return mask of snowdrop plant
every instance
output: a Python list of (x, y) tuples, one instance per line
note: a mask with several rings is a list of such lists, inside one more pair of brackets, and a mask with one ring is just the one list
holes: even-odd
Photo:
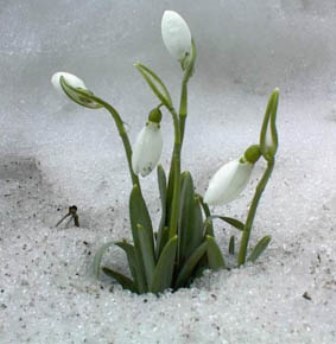
[[(215, 270), (228, 268), (225, 258), (228, 254), (235, 255), (238, 267), (248, 260), (254, 262), (265, 249), (270, 241), (270, 236), (263, 237), (251, 251), (248, 246), (252, 227), (259, 201), (273, 170), (278, 143), (276, 122), (279, 92), (276, 88), (270, 97), (262, 125), (259, 143), (248, 147), (240, 157), (222, 166), (212, 178), (203, 198), (195, 189), (193, 178), (190, 172), (181, 170), (181, 154), (188, 111), (187, 93), (189, 82), (194, 72), (196, 59), (196, 48), (188, 25), (180, 15), (173, 11), (166, 11), (162, 18), (161, 27), (163, 41), (168, 51), (182, 67), (182, 77), (180, 98), (178, 110), (174, 104), (167, 87), (157, 74), (145, 65), (138, 63), (134, 65), (157, 99), (157, 104), (149, 113), (145, 126), (140, 132), (132, 148), (124, 123), (119, 113), (114, 107), (87, 88), (82, 80), (71, 74), (63, 72), (56, 73), (52, 78), (52, 83), (57, 90), (61, 90), (73, 101), (86, 108), (107, 110), (113, 118), (125, 151), (132, 187), (129, 202), (129, 212), (132, 241), (109, 242), (101, 247), (95, 256), (94, 265), (97, 275), (102, 272), (116, 280), (126, 289), (136, 293), (160, 293), (167, 289), (175, 290), (187, 286), (206, 269)], [(225, 204), (232, 201), (240, 195), (248, 183), (254, 166), (262, 157), (267, 163), (267, 167), (256, 188), (245, 222), (231, 217), (211, 214), (209, 206)], [(139, 176), (145, 177), (154, 170), (156, 165), (161, 205), (161, 217), (157, 230), (153, 228), (152, 222), (141, 187)], [(162, 116), (161, 109), (172, 118), (174, 129), (174, 141), (170, 167), (168, 174), (159, 163), (162, 147), (162, 138), (160, 124)], [(220, 219), (237, 229), (241, 235), (239, 250), (236, 254), (234, 235), (229, 239), (228, 252), (223, 254), (215, 239), (213, 219)], [(129, 267), (128, 275), (107, 266), (101, 266), (103, 256), (111, 245), (115, 245), (125, 252)]]

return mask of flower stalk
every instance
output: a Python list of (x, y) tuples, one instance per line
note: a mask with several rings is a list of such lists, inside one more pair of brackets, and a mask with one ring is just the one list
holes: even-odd
[(237, 260), (239, 266), (246, 262), (247, 250), (251, 232), (258, 205), (261, 197), (270, 178), (274, 167), (274, 159), (270, 158), (267, 163), (267, 167), (261, 179), (256, 188), (256, 191), (251, 204), (246, 221), (243, 231), (238, 255)]

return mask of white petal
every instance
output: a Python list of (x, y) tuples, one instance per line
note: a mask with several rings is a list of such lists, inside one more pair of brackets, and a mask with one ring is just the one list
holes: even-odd
[(51, 82), (54, 87), (60, 94), (64, 95), (64, 92), (60, 83), (60, 79), (62, 75), (63, 76), (67, 83), (71, 86), (75, 88), (87, 89), (84, 83), (81, 79), (74, 75), (70, 73), (64, 72), (58, 72), (52, 75)]
[(209, 186), (205, 194), (204, 199), (205, 202), (211, 205), (215, 205), (224, 204), (230, 202), (236, 198), (243, 190), (246, 186), (248, 182), (251, 175), (252, 171), (254, 165), (247, 162), (242, 163), (238, 160), (234, 160), (226, 164), (219, 169), (210, 181)]
[(167, 49), (172, 56), (178, 60), (183, 60), (187, 53), (191, 53), (191, 33), (189, 28), (187, 24), (183, 18), (177, 13), (173, 11), (165, 11), (162, 18), (161, 25), (162, 38)]
[(144, 177), (146, 176), (155, 168), (159, 161), (161, 155), (163, 144), (161, 132), (158, 124), (153, 122), (148, 122), (147, 126), (142, 129), (139, 134), (133, 149), (132, 162), (133, 169), (136, 174), (140, 174)]

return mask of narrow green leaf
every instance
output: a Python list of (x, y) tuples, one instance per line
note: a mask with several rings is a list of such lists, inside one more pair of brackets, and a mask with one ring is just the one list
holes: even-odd
[(241, 231), (243, 231), (245, 226), (242, 222), (236, 219), (230, 217), (226, 217), (217, 215), (212, 215), (210, 218), (213, 219), (219, 219), (231, 225), (237, 229)]
[(158, 293), (164, 291), (164, 290), (172, 287), (172, 282), (174, 267), (177, 248), (177, 236), (173, 236), (168, 242), (163, 249), (157, 264), (154, 271), (153, 279), (150, 291), (154, 293)]
[(135, 66), (144, 78), (149, 86), (162, 103), (167, 107), (170, 108), (172, 107), (172, 101), (170, 95), (166, 86), (165, 85), (157, 75), (151, 70), (147, 67), (142, 64), (138, 63)]
[(129, 208), (130, 212), (130, 217), (132, 228), (136, 229), (138, 224), (142, 225), (146, 230), (151, 242), (152, 247), (153, 245), (153, 231), (151, 219), (148, 211), (147, 206), (144, 200), (138, 185), (134, 185), (132, 192), (131, 192)]
[(184, 264), (178, 275), (175, 286), (176, 289), (185, 286), (190, 280), (193, 276), (193, 272), (198, 263), (207, 251), (208, 242), (206, 241), (205, 241), (196, 249)]
[(235, 238), (233, 234), (230, 238), (229, 245), (229, 254), (234, 255), (235, 253)]
[(86, 89), (75, 88), (71, 86), (68, 84), (63, 76), (61, 76), (60, 81), (61, 86), (66, 95), (72, 100), (78, 104), (85, 107), (92, 109), (97, 109), (102, 108), (102, 105), (98, 103), (94, 100), (93, 101), (92, 96), (94, 96), (92, 92)]
[(145, 292), (146, 288), (145, 276), (143, 274), (138, 260), (136, 259), (135, 250), (134, 246), (124, 241), (120, 242), (117, 242), (114, 244), (124, 250), (127, 256), (128, 264), (135, 284), (140, 292)]
[[(138, 186), (135, 184), (131, 193), (129, 205), (130, 217), (131, 226), (134, 244), (135, 250), (135, 254), (141, 273), (138, 275), (145, 276), (144, 253), (141, 249), (141, 247), (137, 225), (141, 225), (144, 229), (145, 233), (141, 234), (146, 236), (146, 241), (149, 246), (150, 254), (154, 257), (154, 242), (152, 225), (148, 210), (145, 202), (143, 198), (140, 190)], [(148, 289), (148, 283), (146, 287)]]
[(160, 256), (162, 252), (162, 251), (169, 240), (169, 229), (167, 226), (163, 228), (161, 237), (157, 247), (157, 258), (158, 260)]
[(144, 264), (145, 271), (146, 277), (147, 285), (150, 286), (152, 282), (155, 265), (155, 260), (154, 253), (152, 249), (152, 244), (149, 239), (146, 230), (142, 225), (138, 224), (137, 227), (139, 237), (140, 247)]
[(94, 257), (93, 264), (93, 271), (97, 278), (99, 278), (101, 269), (101, 262), (104, 254), (105, 254), (109, 247), (110, 247), (116, 243), (112, 242), (109, 242), (104, 244), (99, 248)]
[(215, 271), (221, 269), (225, 268), (226, 265), (222, 253), (215, 240), (214, 237), (210, 236), (206, 236), (207, 246), (207, 253), (208, 261), (210, 269), (215, 270)]
[(124, 275), (118, 272), (106, 267), (103, 267), (102, 269), (105, 274), (114, 279), (125, 289), (129, 290), (132, 292), (137, 293), (137, 291), (136, 287), (134, 283), (131, 279)]
[(206, 220), (204, 221), (204, 225), (205, 235), (207, 235), (214, 236), (214, 232), (213, 223), (209, 206), (205, 203), (204, 204), (203, 198), (201, 195), (197, 194), (198, 197), (204, 213)]
[(158, 184), (161, 203), (161, 217), (159, 226), (158, 230), (157, 241), (157, 249), (156, 254), (158, 258), (161, 252), (160, 248), (164, 248), (162, 247), (166, 244), (162, 245), (161, 241), (163, 240), (163, 234), (165, 226), (166, 218), (166, 209), (167, 183), (165, 173), (163, 168), (160, 164), (157, 169)]
[(184, 172), (181, 176), (181, 181), (182, 185), (181, 189), (180, 212), (179, 211), (180, 216), (178, 226), (179, 248), (179, 262), (183, 263), (201, 243), (203, 239), (203, 219), (199, 199), (195, 195), (193, 181), (189, 172)]
[(269, 244), (271, 240), (271, 236), (265, 236), (260, 240), (254, 248), (252, 252), (248, 258), (248, 261), (255, 262), (261, 254), (262, 254)]
[(175, 173), (174, 164), (172, 160), (171, 164), (168, 179), (168, 181), (166, 193), (166, 217), (165, 226), (169, 227), (169, 220), (170, 222), (172, 208), (171, 208), (173, 197), (174, 189)]

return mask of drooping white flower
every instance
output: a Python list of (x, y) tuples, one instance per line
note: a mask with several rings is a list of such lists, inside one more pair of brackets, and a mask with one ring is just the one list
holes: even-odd
[(219, 205), (223, 204), (228, 203), (237, 198), (246, 186), (250, 178), (253, 168), (254, 164), (253, 164), (242, 159), (237, 159), (226, 164), (221, 167), (215, 174), (210, 181), (209, 185), (204, 197), (204, 202), (210, 205)]
[(148, 121), (145, 127), (139, 133), (134, 146), (132, 157), (132, 166), (135, 174), (140, 174), (144, 177), (146, 176), (155, 168), (159, 161), (162, 152), (163, 142), (160, 128), (160, 124), (156, 122)]
[(191, 53), (192, 45), (192, 38), (190, 30), (187, 24), (183, 18), (177, 13), (173, 11), (168, 10), (164, 12), (161, 23), (161, 28), (162, 38), (165, 45), (170, 54), (175, 58), (180, 61), (184, 59), (186, 55)]
[(87, 88), (82, 80), (76, 76), (70, 73), (64, 72), (58, 72), (52, 75), (51, 82), (54, 87), (60, 94), (65, 96), (67, 97), (64, 92), (60, 83), (60, 78), (63, 77), (68, 84), (74, 88), (87, 89)]

